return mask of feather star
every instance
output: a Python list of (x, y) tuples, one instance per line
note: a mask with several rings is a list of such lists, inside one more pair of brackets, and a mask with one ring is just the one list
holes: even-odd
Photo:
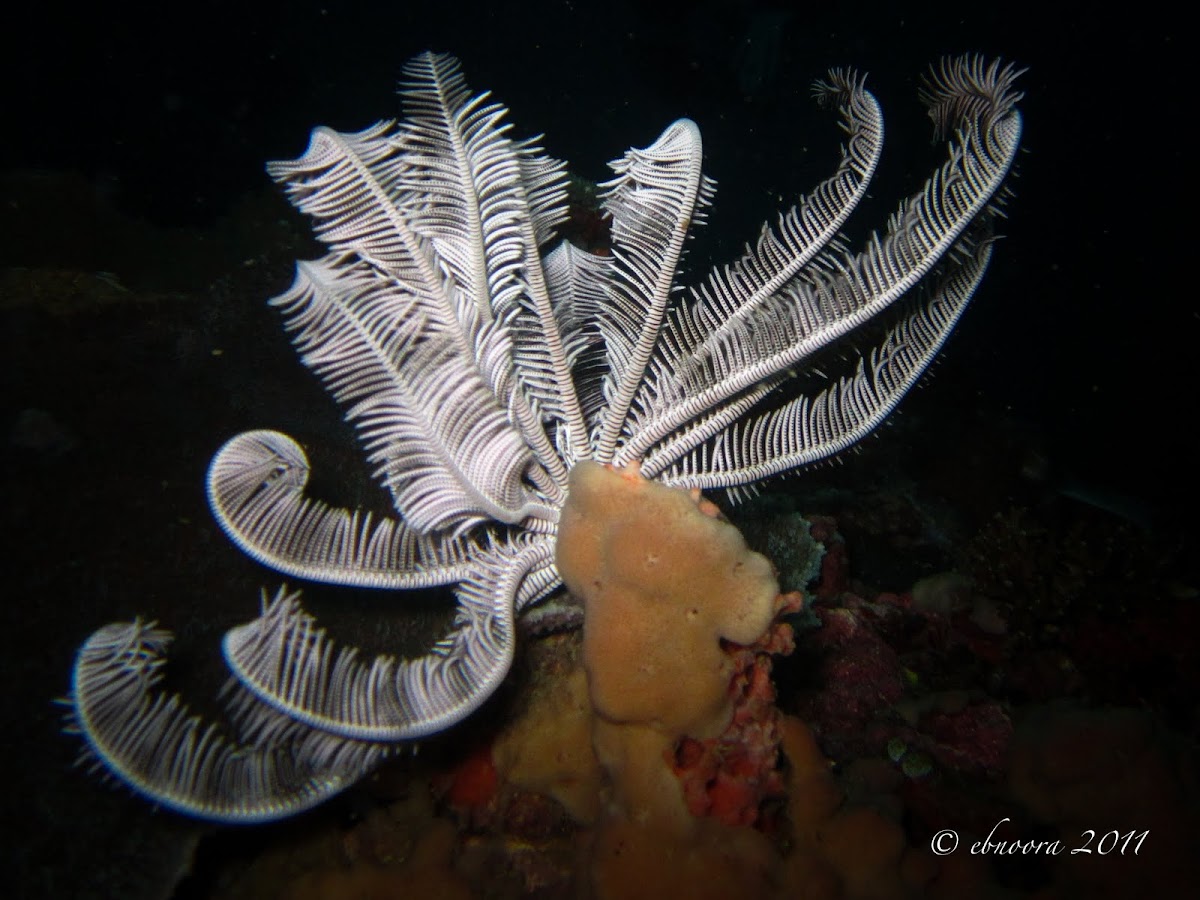
[[(400, 91), (407, 117), (348, 134), (318, 127), (304, 156), (268, 166), (329, 249), (320, 260), (299, 263), (292, 287), (275, 299), (302, 359), (343, 406), (399, 516), (391, 519), (329, 505), (305, 493), (309, 465), (301, 446), (278, 431), (236, 435), (215, 456), (206, 479), (211, 510), (232, 540), (259, 563), (302, 580), (389, 589), (457, 584), (457, 615), (452, 632), (421, 658), (361, 660), (354, 648), (338, 648), (285, 588), (263, 598), (260, 618), (227, 633), (222, 650), (234, 677), (228, 703), (234, 739), (158, 689), (170, 634), (141, 619), (102, 627), (78, 650), (69, 700), (69, 729), (83, 735), (85, 759), (158, 804), (189, 815), (226, 822), (271, 821), (311, 807), (363, 777), (397, 744), (446, 729), (478, 708), (503, 680), (514, 657), (517, 616), (560, 588), (554, 545), (569, 472), (580, 461), (639, 467), (642, 476), (691, 490), (726, 489), (735, 501), (762, 479), (828, 458), (859, 440), (882, 422), (940, 349), (981, 280), (1021, 134), (1013, 67), (972, 57), (943, 61), (926, 80), (922, 95), (949, 157), (856, 253), (847, 252), (840, 230), (869, 187), (883, 142), (882, 112), (858, 75), (837, 69), (813, 87), (816, 100), (837, 115), (847, 136), (835, 172), (763, 232), (741, 258), (682, 290), (676, 276), (690, 225), (703, 219), (714, 185), (701, 174), (701, 138), (695, 122), (681, 118), (648, 147), (624, 153), (602, 193), (603, 212), (611, 221), (611, 253), (596, 255), (556, 237), (567, 212), (565, 167), (530, 141), (511, 138), (502, 105), (469, 90), (454, 57), (425, 53), (408, 64)], [(885, 322), (854, 369), (801, 393), (796, 373), (812, 372), (814, 354), (878, 318)]]

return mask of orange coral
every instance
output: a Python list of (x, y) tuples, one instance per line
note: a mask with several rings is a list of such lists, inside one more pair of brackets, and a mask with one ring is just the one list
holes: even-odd
[[(808, 729), (775, 711), (769, 661), (771, 652), (789, 652), (793, 645), (790, 627), (772, 624), (781, 610), (799, 609), (800, 595), (781, 596), (767, 560), (749, 551), (739, 532), (692, 496), (595, 465), (582, 464), (572, 473), (570, 494), (560, 525), (557, 561), (566, 584), (586, 602), (583, 656), (595, 713), (593, 743), (608, 780), (609, 807), (594, 835), (589, 886), (596, 897), (656, 897), (668, 893), (692, 896), (786, 896), (801, 886), (810, 896), (887, 898), (909, 896), (933, 876), (931, 867), (906, 850), (902, 829), (873, 810), (847, 807)], [(784, 779), (776, 762), (781, 739), (790, 761), (792, 853), (783, 857), (768, 836), (743, 826), (757, 821), (763, 799), (783, 796)]]

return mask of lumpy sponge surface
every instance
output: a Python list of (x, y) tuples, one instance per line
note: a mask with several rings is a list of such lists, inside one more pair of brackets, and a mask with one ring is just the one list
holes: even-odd
[(769, 560), (749, 550), (738, 529), (717, 517), (713, 506), (684, 491), (640, 478), (635, 469), (614, 470), (591, 462), (580, 462), (571, 472), (568, 499), (560, 516), (556, 562), (566, 586), (586, 603), (583, 652), (595, 712), (612, 723), (649, 725), (664, 735), (706, 738), (721, 733), (730, 718), (731, 655), (722, 651), (722, 641), (750, 645), (766, 631), (774, 617), (778, 585)]

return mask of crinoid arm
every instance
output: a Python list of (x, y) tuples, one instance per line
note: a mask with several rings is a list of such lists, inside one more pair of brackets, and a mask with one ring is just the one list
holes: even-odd
[(540, 247), (566, 213), (562, 165), (543, 155), (532, 142), (508, 138), (504, 108), (484, 95), (472, 97), (453, 57), (425, 53), (407, 66), (400, 92), (408, 115), (400, 127), (384, 124), (353, 135), (318, 129), (303, 157), (268, 167), (332, 251), (322, 260), (300, 264), (292, 288), (272, 302), (282, 310), (304, 362), (322, 378), (358, 430), (370, 460), (406, 522), (419, 532), (462, 531), (485, 522), (516, 524), (530, 518), (550, 520), (566, 483), (566, 466), (550, 435), (585, 453), (586, 433), (541, 264)]
[(603, 208), (612, 219), (612, 256), (606, 304), (598, 311), (597, 326), (607, 348), (607, 370), (602, 391), (606, 401), (595, 442), (593, 458), (602, 463), (610, 462), (631, 404), (650, 361), (670, 301), (687, 234), (693, 222), (701, 220), (715, 186), (701, 174), (702, 144), (699, 129), (693, 121), (684, 118), (670, 125), (650, 147), (631, 150), (610, 165), (617, 177), (604, 185)]
[(464, 536), (417, 533), (403, 521), (330, 506), (305, 494), (310, 471), (307, 456), (296, 442), (282, 433), (264, 430), (243, 433), (228, 441), (215, 456), (208, 470), (207, 491), (210, 507), (223, 530), (247, 555), (277, 571), (316, 582), (381, 588), (417, 588), (452, 583), (467, 577), (474, 544)]
[[(862, 439), (889, 415), (937, 354), (952, 331), (982, 279), (991, 256), (991, 241), (980, 241), (963, 260), (952, 263), (929, 297), (919, 296), (906, 303), (901, 316), (878, 345), (858, 359), (855, 373), (838, 379), (814, 395), (802, 394), (768, 411), (742, 415), (735, 422), (676, 461), (659, 476), (664, 483), (704, 490), (726, 488), (736, 500), (742, 487), (837, 454)], [(662, 452), (667, 456), (675, 449), (668, 443)], [(659, 460), (652, 456), (647, 465), (656, 466)], [(686, 434), (679, 444), (689, 443)]]
[[(613, 263), (612, 256), (590, 253), (564, 240), (544, 256), (545, 275), (554, 304), (554, 312), (579, 398), (580, 409), (590, 430), (596, 429), (606, 406), (605, 389), (609, 376), (608, 349), (614, 342), (628, 342), (625, 332), (607, 319), (608, 286)], [(573, 464), (580, 458), (578, 454), (570, 460)]]
[(382, 758), (384, 750), (366, 744), (331, 761), (314, 733), (286, 743), (251, 745), (234, 743), (214, 724), (206, 725), (175, 695), (169, 696), (156, 689), (163, 678), (164, 652), (171, 639), (170, 633), (142, 620), (111, 624), (95, 632), (78, 651), (73, 671), (67, 728), (82, 735), (85, 741), (81, 761), (112, 776), (156, 804), (190, 816), (232, 824), (248, 824), (284, 818), (317, 805), (356, 782)]
[(778, 219), (775, 229), (764, 225), (758, 241), (736, 263), (714, 269), (700, 286), (692, 290), (690, 300), (674, 308), (664, 330), (648, 376), (642, 383), (629, 426), (638, 430), (641, 409), (654, 405), (651, 399), (657, 387), (671, 383), (676, 373), (688, 367), (692, 358), (715, 338), (749, 319), (798, 273), (831, 246), (837, 246), (839, 232), (866, 193), (881, 156), (883, 141), (883, 116), (875, 97), (865, 89), (865, 78), (849, 70), (833, 69), (826, 80), (816, 82), (813, 93), (822, 107), (836, 109), (847, 137), (836, 171)]
[[(961, 115), (947, 161), (930, 177), (922, 191), (900, 205), (884, 234), (872, 236), (864, 250), (853, 256), (833, 250), (820, 253), (774, 294), (760, 301), (747, 313), (729, 303), (725, 322), (683, 314), (694, 330), (708, 332), (688, 359), (653, 370), (654, 379), (645, 389), (644, 415), (615, 458), (617, 462), (644, 457), (646, 475), (655, 477), (713, 436), (729, 428), (788, 378), (795, 366), (872, 319), (920, 285), (928, 298), (946, 296), (924, 284), (942, 260), (973, 256), (972, 247), (995, 213), (1019, 145), (1022, 119), (1012, 104), (1019, 98), (1010, 85), (1018, 73), (1010, 67), (984, 67), (969, 57), (938, 69), (925, 96)], [(835, 403), (822, 420), (834, 430), (819, 441), (826, 455), (848, 446), (864, 422), (878, 422), (897, 400), (889, 390), (871, 392), (834, 389), (812, 408)], [(948, 333), (957, 319), (931, 310), (920, 326), (902, 327), (892, 337), (917, 336), (935, 325)], [(929, 360), (933, 356), (916, 344), (892, 349), (885, 356)], [(681, 470), (697, 475), (711, 463), (693, 459)], [(714, 472), (728, 467), (728, 459), (712, 457)], [(895, 383), (911, 386), (919, 369)], [(685, 486), (702, 486), (689, 475), (679, 482)], [(799, 454), (793, 458), (810, 462), (817, 454)], [(923, 345), (936, 348), (942, 341), (922, 339)], [(813, 435), (795, 435), (796, 442), (812, 441)], [(965, 283), (978, 285), (978, 278), (966, 277)], [(702, 298), (699, 307), (712, 305)]]
[(317, 805), (359, 780), (388, 754), (388, 744), (441, 731), (477, 709), (497, 688), (513, 662), (516, 611), (546, 595), (558, 585), (551, 542), (543, 538), (490, 549), (486, 561), (459, 588), (460, 609), (453, 632), (427, 655), (411, 661), (382, 656), (364, 664), (354, 648), (339, 649), (299, 606), (299, 597), (282, 589), (268, 602), (264, 596), (262, 617), (230, 631), (225, 640), (225, 656), (235, 676), (229, 708), (238, 730), (236, 742), (191, 712), (179, 697), (157, 691), (171, 634), (141, 621), (111, 624), (93, 634), (77, 653), (66, 728), (84, 736), (83, 759), (159, 805), (190, 816), (225, 823), (254, 823), (284, 818)]
[[(515, 645), (515, 618), (518, 610), (542, 597), (559, 583), (553, 567), (553, 542), (539, 537), (507, 544), (497, 544), (478, 555), (472, 573), (457, 588), (459, 608), (453, 631), (426, 656), (406, 661), (382, 654), (369, 661), (361, 660), (356, 647), (339, 648), (299, 605), (297, 596), (276, 595), (254, 622), (231, 630), (224, 640), (225, 659), (241, 686), (261, 702), (243, 716), (247, 735), (276, 728), (279, 717), (304, 729), (321, 731), (334, 744), (344, 741), (389, 742), (414, 739), (443, 730), (477, 709), (498, 687), (511, 666)], [(270, 709), (274, 715), (258, 716), (260, 709)]]

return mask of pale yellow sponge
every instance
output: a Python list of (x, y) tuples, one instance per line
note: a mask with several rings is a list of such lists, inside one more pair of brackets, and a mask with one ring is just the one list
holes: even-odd
[(728, 723), (732, 710), (729, 694), (733, 658), (722, 650), (721, 640), (750, 645), (766, 631), (775, 616), (778, 585), (771, 565), (764, 556), (749, 550), (738, 529), (717, 517), (716, 507), (695, 495), (640, 478), (635, 467), (617, 470), (582, 461), (570, 472), (569, 495), (559, 522), (556, 562), (567, 588), (586, 602), (583, 654), (596, 714), (615, 724), (646, 724), (670, 739), (685, 736), (701, 739), (718, 735)]

